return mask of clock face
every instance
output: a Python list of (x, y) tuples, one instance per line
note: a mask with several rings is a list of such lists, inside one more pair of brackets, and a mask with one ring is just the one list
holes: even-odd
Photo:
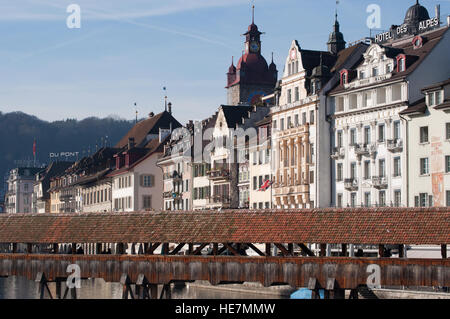
[(250, 47), (251, 52), (255, 53), (258, 52), (259, 52), (260, 47), (258, 42), (251, 42)]
[(292, 49), (291, 52), (290, 56), (291, 60), (295, 60), (297, 56), (297, 53), (295, 49)]

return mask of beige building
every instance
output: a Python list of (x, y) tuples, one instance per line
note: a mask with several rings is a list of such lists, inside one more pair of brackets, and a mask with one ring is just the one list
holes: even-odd
[(416, 207), (437, 207), (450, 206), (450, 77), (448, 80), (431, 85), (421, 90), (425, 97), (413, 106), (410, 107), (402, 113), (408, 121), (408, 149), (410, 150), (408, 159), (409, 175), (408, 188), (409, 186), (409, 202)]

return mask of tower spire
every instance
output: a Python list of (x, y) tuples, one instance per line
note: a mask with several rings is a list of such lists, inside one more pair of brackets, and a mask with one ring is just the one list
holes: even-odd
[(253, 3), (252, 8), (252, 24), (254, 24), (255, 10), (255, 6)]

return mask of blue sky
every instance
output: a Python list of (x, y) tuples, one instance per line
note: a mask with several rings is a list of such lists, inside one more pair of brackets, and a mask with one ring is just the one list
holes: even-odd
[[(140, 116), (163, 110), (164, 85), (173, 105), (175, 117), (183, 123), (190, 119), (202, 119), (211, 115), (220, 104), (226, 103), (226, 73), (231, 61), (231, 56), (239, 57), (243, 49), (243, 34), (251, 21), (251, 1), (246, 0), (16, 0), (0, 0), (0, 112), (22, 111), (50, 121), (68, 118), (103, 117), (113, 115), (132, 120), (135, 115), (134, 103), (137, 102)], [(262, 51), (268, 61), (273, 50), (278, 68), (281, 72), (291, 41), (296, 38), (302, 48), (324, 50), (334, 21), (335, 0), (255, 0), (256, 10), (255, 22), (264, 33)], [(415, 0), (390, 1), (386, 0), (341, 0), (338, 9), (341, 29), (348, 43), (369, 35), (366, 9), (369, 4), (380, 4), (382, 29), (388, 29), (391, 24), (401, 24), (407, 9)], [(73, 2), (81, 6), (81, 29), (67, 29), (67, 6)], [(441, 3), (441, 15), (450, 14), (450, 0), (422, 0), (433, 18), (435, 5)]]

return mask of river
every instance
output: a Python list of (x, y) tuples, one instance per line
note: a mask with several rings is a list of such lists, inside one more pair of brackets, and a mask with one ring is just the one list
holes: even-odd
[[(186, 287), (176, 287), (172, 288), (172, 298), (175, 299), (281, 299), (286, 297), (275, 294), (262, 294), (250, 292), (231, 291), (227, 289), (215, 289), (200, 287), (197, 285), (190, 285), (188, 283)], [(10, 277), (6, 278), (0, 278), (0, 299), (39, 299), (38, 284), (23, 277)], [(91, 279), (81, 281), (81, 289), (77, 289), (77, 295), (79, 299), (122, 299), (122, 285), (118, 283), (107, 283), (102, 279)], [(55, 284), (50, 282), (49, 287), (52, 294), (55, 297)]]

